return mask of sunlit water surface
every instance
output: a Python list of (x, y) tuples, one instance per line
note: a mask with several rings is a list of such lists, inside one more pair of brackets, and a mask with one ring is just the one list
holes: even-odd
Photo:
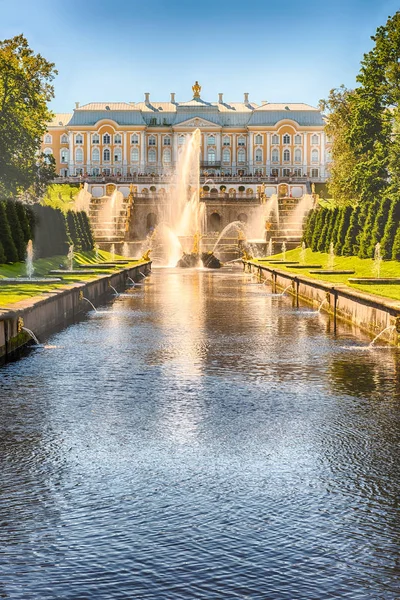
[(369, 340), (344, 326), (335, 334), (327, 315), (314, 315), (309, 307), (295, 308), (290, 298), (269, 296), (271, 290), (239, 272), (219, 272), (158, 270), (138, 288), (46, 341), (49, 347), (30, 351), (22, 360), (0, 367), (0, 521), (0, 598), (24, 600), (193, 599), (389, 599), (400, 598), (399, 575), (399, 353), (395, 350), (363, 351)]

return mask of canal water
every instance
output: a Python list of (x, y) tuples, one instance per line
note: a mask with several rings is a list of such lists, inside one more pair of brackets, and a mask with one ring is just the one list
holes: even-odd
[(308, 306), (294, 307), (290, 298), (270, 296), (271, 289), (239, 271), (206, 272), (159, 269), (139, 287), (45, 341), (49, 347), (32, 349), (21, 360), (0, 367), (0, 598), (24, 600), (194, 599), (315, 600), (343, 598), (370, 600), (400, 598), (399, 497), (399, 449), (400, 359), (396, 349), (365, 350), (369, 340), (346, 325), (335, 332), (327, 316), (314, 314)]

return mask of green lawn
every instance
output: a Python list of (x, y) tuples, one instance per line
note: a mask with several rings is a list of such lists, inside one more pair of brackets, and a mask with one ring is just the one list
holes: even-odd
[[(400, 285), (366, 285), (352, 284), (348, 282), (348, 278), (363, 277), (376, 277), (373, 269), (374, 263), (372, 259), (361, 259), (357, 257), (347, 257), (335, 256), (334, 268), (338, 269), (355, 271), (354, 275), (334, 275), (312, 274), (306, 269), (299, 270), (290, 268), (290, 266), (270, 265), (274, 268), (290, 272), (297, 276), (303, 275), (312, 278), (334, 284), (343, 284), (355, 289), (392, 299), (400, 301)], [(382, 261), (380, 273), (381, 277), (400, 277), (400, 262), (396, 261)], [(309, 249), (306, 249), (306, 254), (305, 263), (314, 264), (321, 264), (324, 269), (328, 266), (329, 255), (325, 253), (313, 252)], [(301, 248), (297, 248), (286, 252), (286, 260), (301, 261)], [(278, 260), (283, 258), (283, 254), (278, 254), (267, 258), (274, 260)], [(268, 265), (267, 261), (263, 261), (260, 264)], [(253, 260), (257, 263), (257, 258)]]
[[(11, 304), (34, 297), (39, 297), (49, 292), (60, 289), (65, 289), (70, 284), (94, 280), (98, 277), (113, 272), (113, 270), (118, 270), (119, 267), (104, 269), (92, 274), (69, 274), (67, 270), (61, 275), (50, 275), (49, 270), (58, 269), (60, 264), (66, 265), (66, 256), (55, 256), (53, 257), (45, 258), (34, 261), (34, 276), (41, 277), (45, 276), (54, 277), (62, 277), (63, 281), (59, 283), (45, 285), (23, 284), (0, 285), (0, 308), (6, 308)], [(75, 265), (99, 262), (109, 262), (114, 258), (117, 260), (125, 258), (117, 255), (113, 256), (108, 252), (99, 250), (99, 260), (97, 260), (95, 251), (85, 252), (75, 254)], [(11, 264), (0, 265), (0, 279), (11, 277), (26, 277), (26, 271), (25, 263), (15, 263)], [(121, 265), (121, 269), (129, 265)]]

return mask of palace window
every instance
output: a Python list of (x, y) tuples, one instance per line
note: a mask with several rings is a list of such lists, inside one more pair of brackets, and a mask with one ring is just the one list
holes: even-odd
[(255, 161), (258, 162), (262, 162), (262, 151), (261, 149), (257, 149), (255, 153)]
[(110, 144), (111, 142), (111, 138), (109, 134), (107, 133), (103, 135), (103, 144)]
[(78, 163), (82, 163), (83, 161), (83, 151), (81, 148), (77, 148), (75, 154), (75, 161)]
[(290, 175), (290, 169), (286, 168), (285, 167), (282, 171), (283, 175), (283, 177), (289, 177)]
[(244, 149), (239, 149), (238, 152), (238, 163), (244, 163), (246, 159), (246, 153)]
[(294, 141), (296, 145), (300, 145), (302, 142), (302, 138), (300, 134), (296, 134), (294, 140)]
[(139, 136), (137, 134), (133, 134), (131, 137), (131, 144), (134, 145), (138, 145), (139, 143)]
[(208, 135), (207, 141), (207, 145), (211, 146), (215, 145), (215, 136), (211, 135), (209, 137)]
[(111, 158), (110, 150), (106, 148), (103, 152), (103, 159), (105, 162), (109, 162)]
[(215, 150), (211, 148), (208, 151), (208, 163), (213, 164), (215, 163), (216, 155)]
[(262, 136), (259, 134), (258, 133), (255, 137), (255, 144), (260, 145), (262, 144)]
[(139, 149), (137, 148), (131, 148), (131, 161), (132, 163), (136, 163), (139, 162)]
[(79, 145), (83, 144), (83, 138), (82, 134), (77, 134), (75, 138), (75, 142), (78, 146)]
[(165, 149), (163, 152), (163, 163), (166, 164), (170, 164), (171, 162), (171, 150), (169, 149)]
[(283, 153), (283, 161), (286, 162), (290, 161), (290, 151), (287, 149), (285, 149)]
[(60, 155), (60, 159), (61, 163), (68, 163), (69, 159), (69, 150), (67, 149), (62, 149)]
[(316, 134), (314, 134), (311, 139), (311, 144), (314, 145), (318, 144), (319, 142), (319, 136)]
[(246, 145), (246, 141), (245, 137), (242, 136), (238, 138), (238, 146), (244, 146)]
[(122, 152), (121, 148), (116, 148), (114, 151), (114, 162), (118, 162), (122, 161)]
[(114, 144), (119, 145), (117, 144), (122, 144), (122, 138), (121, 133), (120, 135), (119, 133), (114, 135)]
[(276, 134), (275, 133), (272, 137), (272, 144), (275, 145), (279, 144), (279, 136)]
[(312, 169), (311, 170), (311, 177), (316, 178), (319, 176), (319, 169), (315, 168), (314, 168)]
[(92, 144), (99, 144), (100, 142), (100, 138), (99, 134), (96, 133), (92, 135)]
[(156, 151), (153, 149), (152, 149), (148, 151), (148, 162), (151, 163), (156, 163)]
[(297, 162), (301, 162), (301, 149), (295, 149), (294, 156), (294, 161)]
[(302, 175), (302, 170), (300, 168), (296, 168), (295, 170), (294, 168), (294, 176), (299, 177), (303, 176)]
[(101, 161), (100, 160), (100, 153), (99, 148), (94, 148), (92, 151), (92, 161), (97, 162)]
[(181, 146), (185, 144), (186, 138), (184, 135), (180, 135), (178, 139), (178, 145)]
[(327, 151), (326, 149), (325, 158), (326, 163), (328, 163), (332, 161), (332, 158), (331, 153), (328, 149)]
[(44, 159), (46, 163), (50, 163), (51, 162), (50, 157), (53, 153), (51, 148), (46, 148), (44, 151), (44, 155), (45, 155)]
[(92, 169), (92, 175), (94, 176), (98, 176), (100, 175), (100, 171), (99, 167), (96, 167)]
[(154, 136), (150, 136), (148, 139), (148, 145), (151, 146), (156, 146), (156, 138)]
[(223, 146), (229, 146), (231, 145), (230, 141), (230, 137), (229, 136), (225, 136), (223, 139)]
[(317, 149), (313, 149), (311, 153), (311, 162), (318, 162), (319, 158), (319, 153)]
[(68, 144), (69, 142), (68, 136), (65, 134), (64, 133), (61, 137), (61, 143), (64, 144)]
[(163, 142), (164, 146), (171, 146), (171, 138), (169, 137), (164, 137), (164, 138)]
[(47, 144), (51, 144), (52, 142), (52, 136), (50, 134), (46, 134), (44, 137), (44, 143)]
[(279, 151), (277, 149), (273, 149), (275, 150), (272, 150), (272, 162), (279, 162)]
[(279, 175), (279, 169), (273, 168), (271, 171), (271, 176), (276, 177), (280, 176)]
[(290, 144), (290, 136), (287, 134), (286, 133), (283, 137), (283, 144), (286, 144), (284, 145)]
[(228, 149), (224, 149), (222, 153), (222, 159), (224, 163), (230, 163), (230, 151)]

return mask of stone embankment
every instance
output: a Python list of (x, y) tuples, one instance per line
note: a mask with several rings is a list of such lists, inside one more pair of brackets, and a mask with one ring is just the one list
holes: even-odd
[(337, 285), (296, 274), (270, 266), (257, 263), (251, 261), (243, 261), (243, 268), (249, 272), (257, 273), (260, 279), (270, 281), (273, 292), (285, 289), (291, 284), (287, 292), (293, 296), (298, 307), (300, 299), (319, 307), (324, 302), (320, 310), (330, 314), (333, 318), (335, 327), (338, 319), (354, 324), (364, 331), (374, 336), (387, 329), (380, 339), (396, 345), (400, 345), (400, 303), (383, 297), (359, 291), (344, 285)]
[(88, 299), (96, 306), (107, 300), (113, 293), (111, 285), (119, 292), (125, 290), (128, 286), (128, 278), (138, 281), (142, 280), (141, 273), (145, 274), (151, 271), (151, 261), (148, 261), (129, 266), (105, 275), (100, 275), (94, 280), (66, 285), (65, 288), (44, 293), (42, 297), (30, 298), (0, 310), (0, 358), (4, 359), (8, 357), (31, 341), (29, 334), (23, 330), (22, 326), (32, 331), (38, 338), (45, 337), (52, 331), (60, 329), (80, 317), (90, 309), (89, 304), (82, 300), (82, 296)]

